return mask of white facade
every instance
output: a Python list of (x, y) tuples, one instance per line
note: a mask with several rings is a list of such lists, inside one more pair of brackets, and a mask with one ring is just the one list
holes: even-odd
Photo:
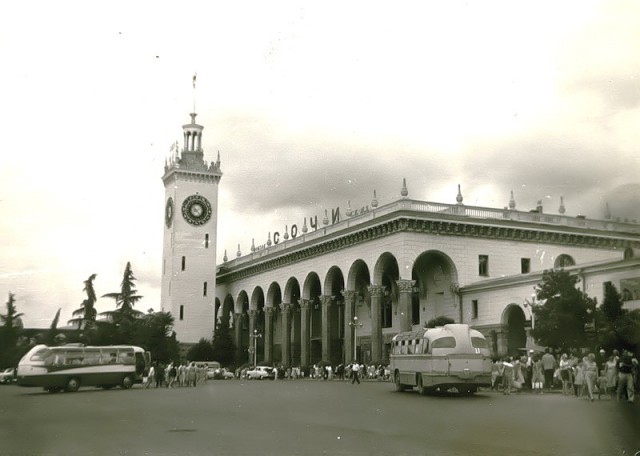
[(217, 162), (206, 163), (201, 146), (201, 138), (203, 127), (195, 123), (195, 114), (191, 114), (192, 122), (183, 126), (185, 139), (181, 153), (166, 164), (163, 179), (165, 190), (165, 209), (161, 301), (162, 310), (171, 313), (175, 319), (174, 328), (179, 342), (188, 344), (196, 343), (202, 338), (211, 340), (215, 326), (214, 313), (216, 271), (216, 254), (218, 187), (221, 176), (219, 157)]

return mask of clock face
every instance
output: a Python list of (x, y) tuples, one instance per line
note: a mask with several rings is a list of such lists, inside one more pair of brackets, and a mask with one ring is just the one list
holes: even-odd
[(167, 201), (165, 208), (165, 223), (168, 229), (169, 228), (170, 228), (172, 224), (174, 212), (173, 201), (174, 200), (170, 197)]
[(182, 205), (182, 214), (185, 220), (190, 224), (196, 226), (202, 225), (206, 223), (210, 220), (212, 212), (211, 203), (204, 197), (198, 194), (187, 197)]

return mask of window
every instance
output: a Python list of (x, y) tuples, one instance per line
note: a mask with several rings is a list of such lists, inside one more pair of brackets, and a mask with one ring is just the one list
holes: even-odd
[(477, 319), (478, 317), (478, 300), (472, 300), (472, 319)]
[(489, 276), (489, 259), (488, 255), (479, 255), (479, 275), (485, 277)]
[(207, 295), (207, 282), (204, 282), (203, 287), (203, 296), (206, 297)]
[(431, 345), (432, 349), (441, 348), (455, 348), (456, 346), (456, 341), (454, 337), (443, 337), (433, 341)]
[(184, 271), (186, 266), (186, 257), (184, 256), (182, 256), (181, 263), (181, 270)]
[(209, 234), (205, 234), (205, 248), (209, 248)]
[(182, 305), (180, 305), (179, 316), (179, 320), (181, 320), (181, 322), (184, 318), (184, 306)]
[(489, 346), (487, 340), (483, 338), (479, 337), (471, 337), (472, 346), (475, 348), (487, 348), (488, 350)]
[(531, 260), (528, 258), (521, 258), (521, 273), (525, 274), (530, 272), (530, 270)]
[(554, 264), (554, 268), (561, 268), (573, 266), (576, 264), (574, 259), (570, 256), (565, 254), (560, 254), (557, 258)]

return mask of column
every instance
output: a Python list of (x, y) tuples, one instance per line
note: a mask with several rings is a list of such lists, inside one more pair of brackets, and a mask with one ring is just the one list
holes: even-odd
[(400, 331), (410, 331), (412, 326), (411, 315), (411, 309), (413, 288), (416, 282), (415, 280), (409, 280), (401, 279), (396, 282), (399, 290), (398, 312), (400, 327)]
[(322, 360), (331, 362), (331, 340), (330, 317), (331, 306), (334, 299), (330, 296), (321, 296), (322, 314)]
[(236, 354), (235, 358), (238, 364), (242, 364), (242, 356), (243, 358), (242, 349), (242, 313), (234, 313), (234, 336), (235, 340)]
[(379, 362), (381, 355), (382, 349), (381, 345), (382, 341), (381, 314), (381, 310), (383, 291), (384, 287), (380, 286), (372, 286), (367, 287), (371, 297), (371, 351), (372, 361)]
[(272, 332), (273, 319), (274, 309), (273, 307), (265, 307), (265, 314), (264, 343), (265, 341), (264, 350), (264, 359), (269, 361), (273, 361), (272, 356), (273, 341)]
[(355, 303), (357, 298), (357, 294), (355, 291), (347, 290), (343, 290), (342, 294), (344, 298), (345, 307), (344, 318), (344, 346), (343, 361), (345, 365), (352, 361), (354, 344), (356, 343), (353, 339), (353, 331), (352, 326), (348, 323), (351, 323), (355, 314)]
[(307, 366), (309, 363), (309, 310), (312, 301), (305, 299), (300, 299), (301, 317), (301, 335), (300, 339), (301, 345), (301, 366)]
[(282, 334), (282, 361), (284, 366), (290, 366), (290, 352), (291, 338), (290, 333), (291, 307), (292, 307), (290, 303), (283, 303), (282, 306), (283, 311), (282, 312), (283, 319)]
[(254, 329), (256, 329), (256, 322), (257, 310), (249, 310), (249, 345), (248, 362), (253, 364), (254, 356), (252, 351), (256, 351), (256, 359), (258, 359), (257, 354), (257, 339), (253, 337), (254, 333)]

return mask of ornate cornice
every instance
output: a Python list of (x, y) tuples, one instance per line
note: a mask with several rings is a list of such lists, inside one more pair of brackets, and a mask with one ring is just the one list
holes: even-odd
[(640, 249), (640, 240), (633, 240), (614, 237), (616, 233), (598, 234), (582, 234), (560, 231), (554, 226), (531, 226), (533, 227), (482, 225), (472, 221), (424, 220), (402, 217), (341, 236), (339, 234), (334, 238), (287, 253), (286, 251), (281, 254), (257, 263), (239, 266), (239, 270), (219, 275), (218, 283), (232, 282), (322, 255), (386, 237), (401, 232), (409, 232), (440, 236), (454, 236), (522, 242), (539, 243), (610, 250), (617, 249), (623, 250), (628, 247)]

